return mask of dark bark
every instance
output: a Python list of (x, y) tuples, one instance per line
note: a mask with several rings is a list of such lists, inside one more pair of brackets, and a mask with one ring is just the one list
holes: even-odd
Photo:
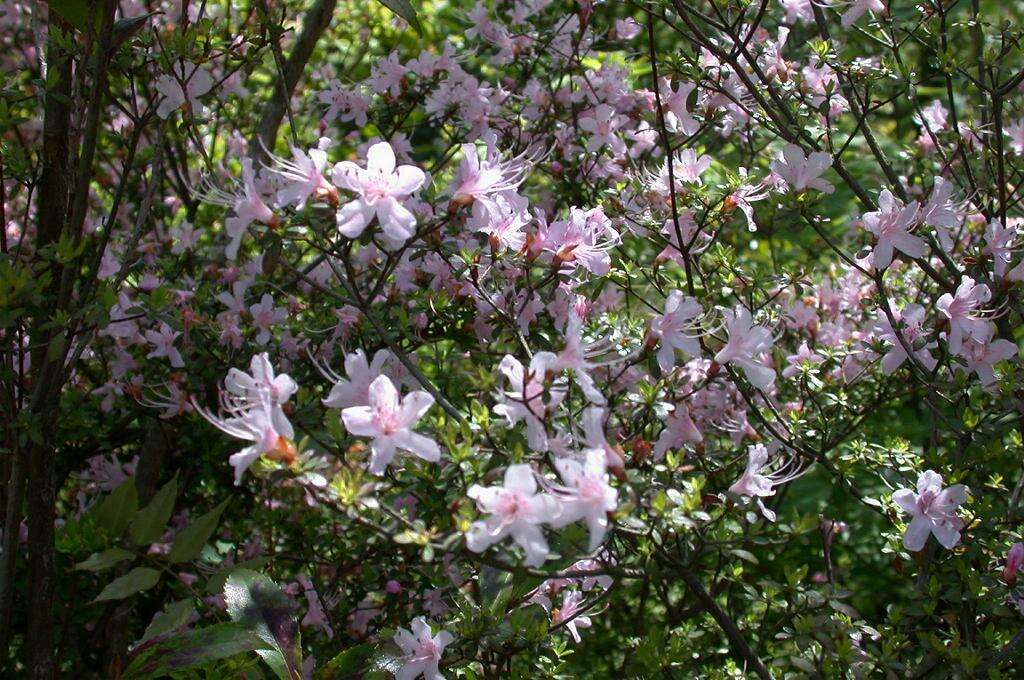
[[(34, 319), (30, 337), (39, 349), (33, 351), (33, 392), (31, 406), (33, 437), (27, 451), (27, 471), (29, 611), (26, 641), (26, 659), (32, 678), (48, 679), (54, 677), (53, 630), (54, 546), (54, 506), (55, 502), (54, 455), (51, 442), (57, 409), (52, 400), (55, 394), (54, 383), (58, 382), (59, 367), (51, 360), (50, 340), (58, 337), (47, 325), (47, 318)], [(55, 27), (69, 36), (70, 28), (58, 18), (52, 17), (47, 50), (49, 70), (57, 75), (44, 97), (42, 168), (40, 180), (36, 242), (36, 253), (58, 240), (66, 224), (69, 188), (69, 155), (71, 104), (71, 55), (63, 50), (53, 35)], [(60, 265), (53, 261), (47, 268), (50, 277), (50, 292), (55, 294), (61, 271)]]
[(102, 12), (98, 38), (86, 41), (93, 48), (81, 60), (89, 62), (78, 69), (79, 77), (91, 76), (89, 84), (93, 89), (84, 115), (85, 135), (76, 173), (72, 174), (72, 55), (65, 50), (56, 38), (58, 31), (73, 43), (72, 29), (54, 13), (50, 14), (50, 35), (47, 46), (47, 63), (56, 76), (44, 94), (42, 163), (39, 190), (36, 253), (44, 255), (39, 272), (47, 276), (46, 296), (51, 303), (32, 320), (29, 336), (33, 345), (30, 409), (32, 436), (26, 451), (26, 502), (28, 514), (28, 558), (29, 592), (25, 660), (31, 677), (48, 680), (55, 675), (54, 619), (55, 563), (54, 526), (57, 490), (56, 467), (57, 450), (56, 431), (62, 389), (67, 377), (65, 365), (70, 339), (67, 328), (54, 325), (50, 314), (70, 306), (72, 284), (81, 261), (65, 266), (53, 258), (45, 258), (45, 248), (70, 235), (77, 243), (88, 197), (94, 155), (104, 103), (109, 52), (116, 1), (107, 0), (95, 11)]

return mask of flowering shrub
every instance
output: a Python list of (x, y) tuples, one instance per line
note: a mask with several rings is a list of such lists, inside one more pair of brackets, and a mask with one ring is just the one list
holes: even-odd
[(1015, 2), (744, 0), (405, 2), (7, 2), (2, 4), (5, 87), (0, 93), (0, 323), (3, 516), (0, 568), (0, 668), (34, 677), (392, 677), (1011, 677), (1020, 673), (1024, 394), (1020, 380), (1024, 123), (1023, 10)]

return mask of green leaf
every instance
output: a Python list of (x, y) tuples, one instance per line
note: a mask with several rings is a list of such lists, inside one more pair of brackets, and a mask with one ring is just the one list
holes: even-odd
[(215, 530), (219, 521), (220, 516), (230, 500), (226, 499), (214, 509), (198, 518), (189, 526), (183, 530), (176, 536), (168, 557), (171, 562), (176, 563), (192, 560), (199, 556), (203, 548)]
[(130, 477), (100, 502), (94, 510), (97, 523), (101, 528), (105, 530), (110, 538), (117, 538), (124, 532), (133, 516), (138, 508), (138, 499), (134, 481), (134, 477)]
[(418, 18), (416, 10), (408, 0), (379, 0), (379, 2), (406, 21), (419, 35), (423, 35), (423, 30)]
[[(67, 22), (80, 31), (85, 31), (88, 24), (89, 10), (89, 4), (88, 0), (48, 0), (47, 3), (49, 10), (54, 12)], [(98, 25), (102, 10), (98, 2), (94, 13)]]
[(105, 551), (92, 554), (89, 558), (77, 564), (74, 569), (94, 572), (106, 569), (126, 559), (133, 557), (134, 553), (118, 547), (114, 547)]
[(281, 680), (302, 680), (302, 658), (299, 628), (292, 614), (291, 603), (276, 583), (264, 575), (248, 570), (236, 570), (227, 580), (224, 590), (224, 596), (228, 612), (232, 619), (254, 633), (262, 640), (270, 645), (271, 649), (257, 652)]
[(151, 679), (239, 654), (267, 649), (266, 643), (250, 631), (235, 623), (221, 623), (208, 627), (191, 631), (163, 640), (153, 640), (139, 645), (132, 651), (129, 664), (122, 676), (122, 680)]
[(362, 643), (339, 654), (327, 664), (317, 676), (317, 680), (340, 680), (347, 678), (360, 676), (375, 653), (375, 646), (370, 643)]
[(177, 473), (170, 481), (161, 488), (151, 502), (136, 514), (130, 526), (130, 534), (136, 545), (147, 546), (160, 538), (173, 511), (177, 490)]
[(139, 641), (139, 645), (158, 637), (163, 636), (177, 629), (186, 623), (194, 610), (192, 599), (184, 599), (168, 605), (166, 609), (156, 615)]
[(215, 573), (208, 579), (206, 587), (206, 592), (213, 594), (218, 594), (222, 593), (227, 579), (230, 574), (239, 569), (257, 570), (265, 566), (270, 560), (265, 556), (260, 556), (235, 564), (224, 566)]
[(160, 572), (152, 568), (138, 567), (116, 579), (107, 585), (95, 599), (94, 602), (123, 599), (135, 594), (149, 589), (156, 585), (159, 579)]

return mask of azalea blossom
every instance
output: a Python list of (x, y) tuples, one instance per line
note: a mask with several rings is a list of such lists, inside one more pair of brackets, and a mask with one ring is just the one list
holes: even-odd
[(621, 121), (613, 108), (605, 104), (601, 104), (594, 109), (589, 116), (583, 116), (579, 118), (579, 128), (590, 134), (586, 148), (588, 152), (594, 153), (607, 146), (613, 155), (617, 156), (626, 152), (625, 144), (617, 132)]
[(776, 375), (775, 370), (758, 361), (759, 357), (771, 349), (775, 340), (770, 330), (763, 326), (754, 324), (749, 310), (741, 305), (734, 309), (723, 311), (728, 338), (726, 345), (717, 353), (714, 359), (718, 364), (732, 364), (741, 367), (748, 380), (758, 389), (766, 389), (774, 382)]
[(703, 440), (703, 435), (693, 422), (689, 407), (685, 404), (681, 403), (674, 406), (665, 421), (665, 425), (654, 445), (653, 452), (655, 461), (661, 461), (669, 449), (682, 447), (687, 444), (700, 444)]
[(765, 444), (756, 444), (748, 447), (748, 461), (742, 476), (728, 488), (730, 492), (742, 496), (753, 498), (766, 519), (773, 522), (777, 519), (774, 512), (765, 507), (761, 499), (775, 495), (777, 487), (789, 482), (803, 474), (796, 459), (792, 458), (774, 464), (769, 462), (770, 454)]
[(592, 552), (603, 542), (608, 526), (608, 514), (616, 510), (618, 493), (609, 483), (609, 476), (606, 470), (606, 453), (600, 449), (589, 449), (584, 451), (582, 461), (570, 457), (557, 459), (553, 462), (563, 481), (563, 486), (554, 486), (554, 491), (559, 500), (559, 513), (551, 523), (553, 527), (560, 528), (576, 521), (584, 521), (588, 527), (590, 539), (588, 550)]
[(1010, 585), (1015, 584), (1018, 573), (1024, 565), (1024, 543), (1015, 542), (1007, 552), (1006, 561), (1002, 574), (1003, 581)]
[(328, 366), (317, 363), (318, 369), (333, 385), (327, 398), (322, 400), (323, 404), (329, 408), (344, 409), (355, 406), (369, 405), (369, 388), (372, 382), (383, 373), (384, 364), (394, 356), (386, 349), (378, 350), (374, 355), (372, 361), (368, 363), (365, 352), (359, 348), (353, 353), (345, 355), (344, 366), (347, 379), (335, 373)]
[(572, 206), (568, 219), (551, 223), (545, 232), (540, 244), (543, 249), (554, 254), (555, 262), (572, 272), (577, 264), (596, 276), (604, 276), (609, 272), (611, 263), (610, 250), (620, 242), (620, 236), (612, 226), (611, 222), (600, 208), (594, 208), (586, 211)]
[(991, 299), (991, 292), (987, 285), (975, 283), (974, 279), (964, 276), (954, 294), (945, 293), (936, 301), (936, 307), (942, 315), (948, 319), (949, 325), (948, 339), (950, 353), (959, 354), (965, 337), (979, 339), (988, 332), (990, 322), (975, 315), (981, 306)]
[(426, 177), (422, 170), (412, 165), (397, 165), (394, 152), (390, 144), (385, 141), (372, 145), (366, 153), (366, 169), (348, 161), (337, 163), (332, 170), (332, 179), (337, 186), (357, 194), (357, 198), (343, 205), (337, 213), (337, 226), (340, 233), (348, 238), (357, 238), (365, 229), (372, 219), (376, 218), (385, 236), (398, 246), (413, 236), (417, 218), (402, 203), (425, 183)]
[(581, 639), (578, 629), (585, 629), (592, 626), (591, 618), (581, 613), (583, 610), (583, 596), (581, 592), (576, 590), (566, 590), (563, 595), (561, 606), (551, 610), (551, 622), (553, 626), (563, 625), (569, 632), (575, 642), (579, 643)]
[[(875, 330), (881, 340), (885, 341), (891, 347), (882, 359), (882, 367), (886, 374), (891, 374), (908, 359), (908, 355), (903, 343), (911, 348), (917, 361), (928, 370), (932, 370), (937, 362), (930, 350), (938, 346), (935, 341), (919, 346), (919, 341), (928, 334), (923, 327), (926, 311), (921, 305), (911, 303), (901, 310), (893, 310), (892, 314), (897, 323), (898, 328), (894, 329), (885, 315), (881, 316)], [(898, 337), (902, 336), (904, 343)]]
[(922, 223), (934, 227), (940, 244), (946, 252), (951, 252), (953, 245), (951, 231), (959, 226), (963, 220), (963, 215), (961, 209), (952, 199), (953, 184), (943, 177), (939, 176), (935, 178), (931, 194), (922, 209), (919, 218)]
[(800, 147), (794, 144), (786, 144), (779, 156), (771, 164), (771, 170), (788, 185), (790, 190), (798, 193), (809, 189), (813, 189), (827, 193), (831, 193), (835, 190), (833, 185), (820, 177), (832, 165), (832, 156), (826, 152), (813, 152), (808, 155), (804, 154)]
[(266, 455), (269, 459), (290, 464), (297, 458), (297, 451), (293, 442), (295, 432), (282, 407), (299, 387), (287, 374), (276, 375), (266, 353), (253, 356), (250, 365), (251, 374), (232, 367), (225, 381), (225, 389), (220, 392), (220, 413), (215, 415), (192, 400), (196, 411), (217, 428), (229, 435), (254, 443), (229, 457), (229, 462), (234, 469), (234, 483), (238, 485), (247, 469), (260, 457)]
[(429, 462), (437, 462), (440, 458), (440, 448), (433, 439), (412, 431), (413, 427), (434, 403), (434, 398), (426, 391), (413, 391), (401, 398), (391, 379), (384, 375), (379, 375), (368, 386), (368, 405), (348, 407), (342, 410), (341, 417), (346, 429), (353, 435), (372, 438), (369, 470), (371, 474), (382, 475), (397, 451), (409, 452)]
[(493, 200), (474, 202), (472, 210), (472, 216), (468, 223), (471, 228), (488, 236), (489, 243), (494, 251), (509, 250), (516, 252), (523, 250), (527, 236), (524, 229), (531, 220), (529, 212), (527, 199), (516, 194), (511, 193), (504, 195), (498, 195)]
[(603, 404), (607, 401), (596, 386), (589, 372), (601, 365), (590, 361), (594, 356), (602, 353), (606, 348), (606, 343), (598, 341), (589, 346), (584, 345), (582, 336), (583, 330), (583, 321), (576, 312), (571, 312), (564, 332), (565, 348), (558, 354), (552, 369), (556, 371), (566, 370), (571, 371), (577, 384), (590, 402), (594, 404)]
[[(549, 370), (553, 370), (557, 362), (557, 356), (549, 352), (539, 352), (534, 355), (527, 370), (513, 355), (506, 355), (500, 363), (499, 370), (508, 380), (510, 389), (504, 393), (505, 402), (494, 406), (495, 413), (505, 416), (510, 427), (522, 420), (526, 421), (528, 442), (531, 448), (537, 451), (546, 451), (548, 447), (548, 438), (544, 423), (548, 410), (558, 405), (565, 396), (564, 384), (555, 383), (546, 391), (544, 381)], [(545, 394), (549, 396), (545, 404)]]
[(1020, 234), (1016, 228), (1006, 225), (1001, 219), (994, 218), (989, 221), (985, 231), (985, 245), (982, 252), (992, 257), (994, 274), (998, 277), (1002, 277), (1006, 274), (1006, 270), (1014, 254), (1018, 251)]
[(878, 211), (866, 213), (863, 217), (865, 228), (877, 237), (872, 252), (872, 264), (879, 269), (887, 268), (892, 263), (894, 248), (913, 258), (923, 258), (927, 251), (925, 240), (909, 232), (918, 224), (920, 205), (914, 200), (904, 207), (887, 188), (880, 193)]
[(695, 120), (689, 110), (688, 103), (689, 96), (696, 88), (695, 83), (682, 82), (673, 90), (669, 78), (662, 78), (659, 84), (662, 102), (665, 109), (665, 124), (668, 131), (673, 132), (681, 131), (686, 136), (694, 135), (700, 128), (699, 122)]
[(146, 330), (145, 335), (146, 340), (155, 347), (146, 357), (151, 358), (166, 357), (173, 368), (183, 368), (185, 364), (183, 358), (173, 343), (182, 334), (173, 329), (165, 322), (161, 321), (158, 330)]
[(967, 490), (964, 485), (958, 484), (943, 489), (943, 477), (930, 469), (919, 474), (916, 491), (904, 488), (893, 493), (893, 501), (902, 509), (911, 515), (912, 519), (904, 534), (903, 545), (908, 551), (916, 552), (924, 548), (929, 535), (934, 535), (940, 544), (947, 549), (952, 548), (959, 543), (964, 524), (955, 511), (967, 500)]
[(439, 663), (446, 647), (454, 641), (454, 635), (442, 629), (435, 636), (423, 616), (414, 618), (411, 624), (411, 630), (399, 628), (392, 638), (404, 654), (399, 660), (402, 665), (395, 673), (396, 680), (412, 680), (420, 676), (427, 680), (444, 680), (444, 676), (439, 671)]
[(982, 387), (988, 390), (995, 386), (996, 380), (993, 368), (996, 363), (1016, 357), (1019, 349), (1015, 343), (1005, 339), (991, 339), (992, 330), (990, 325), (985, 333), (978, 338), (969, 338), (964, 341), (959, 357), (967, 364), (962, 369), (969, 373), (976, 373)]
[(869, 11), (875, 13), (881, 13), (885, 11), (886, 7), (883, 0), (852, 0), (849, 9), (842, 15), (841, 22), (842, 26), (847, 28), (853, 25), (862, 16)]
[(337, 189), (333, 186), (324, 173), (327, 163), (326, 147), (331, 141), (327, 138), (321, 138), (320, 143), (306, 152), (293, 146), (291, 160), (271, 155), (273, 163), (270, 169), (279, 176), (283, 185), (276, 193), (276, 203), (280, 206), (292, 205), (298, 209), (303, 209), (310, 198), (336, 200)]
[(273, 298), (269, 293), (265, 293), (259, 302), (252, 305), (248, 310), (252, 316), (253, 323), (259, 331), (255, 341), (262, 346), (271, 339), (273, 329), (287, 318), (287, 310), (283, 307), (275, 307)]
[(468, 205), (478, 200), (488, 201), (493, 200), (495, 196), (514, 191), (524, 179), (530, 163), (526, 155), (504, 160), (490, 142), (484, 158), (480, 158), (475, 144), (465, 144), (461, 146), (462, 158), (451, 183), (444, 193), (451, 197), (452, 202), (457, 205)]
[(204, 115), (205, 110), (198, 99), (211, 90), (214, 84), (214, 79), (206, 69), (189, 62), (182, 61), (175, 64), (171, 74), (165, 74), (158, 77), (153, 85), (157, 92), (163, 96), (156, 112), (161, 119), (166, 119), (176, 110), (186, 105), (191, 115), (198, 116)]
[(662, 371), (668, 372), (677, 364), (675, 351), (680, 350), (692, 357), (699, 356), (701, 351), (699, 341), (702, 334), (697, 323), (697, 318), (702, 312), (701, 306), (694, 298), (687, 296), (680, 290), (671, 290), (666, 298), (665, 313), (651, 321), (651, 332), (660, 340), (661, 346), (657, 354), (658, 363)]
[(538, 485), (532, 470), (528, 464), (515, 464), (506, 469), (502, 486), (483, 487), (475, 484), (468, 490), (468, 496), (476, 501), (479, 510), (490, 516), (474, 522), (466, 534), (467, 546), (471, 551), (478, 553), (510, 536), (526, 553), (526, 566), (538, 566), (547, 559), (549, 548), (540, 524), (552, 521), (559, 512), (557, 500), (551, 494), (537, 493)]

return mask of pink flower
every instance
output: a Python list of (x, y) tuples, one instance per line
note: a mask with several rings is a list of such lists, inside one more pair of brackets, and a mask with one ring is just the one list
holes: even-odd
[(544, 250), (553, 253), (556, 262), (560, 265), (565, 264), (567, 269), (572, 270), (577, 264), (596, 276), (604, 276), (609, 272), (611, 263), (609, 252), (621, 239), (600, 207), (585, 211), (572, 206), (568, 220), (552, 222), (542, 235), (541, 246)]
[(775, 371), (757, 360), (761, 355), (770, 350), (774, 343), (774, 338), (770, 330), (764, 326), (754, 325), (749, 311), (744, 306), (738, 306), (733, 310), (723, 310), (728, 337), (728, 342), (716, 355), (714, 359), (718, 364), (733, 364), (742, 368), (748, 380), (758, 389), (766, 389), (774, 382), (776, 375)]
[(369, 387), (374, 380), (381, 375), (384, 365), (392, 356), (388, 350), (381, 349), (375, 353), (372, 362), (368, 363), (364, 351), (358, 348), (354, 353), (346, 355), (344, 363), (346, 379), (333, 372), (325, 365), (317, 365), (323, 375), (334, 383), (327, 398), (322, 400), (323, 404), (329, 408), (344, 409), (355, 406), (366, 406), (369, 402)]
[(885, 11), (886, 7), (882, 0), (853, 0), (848, 10), (842, 16), (841, 21), (842, 27), (850, 27), (862, 16), (869, 11), (876, 13), (880, 13)]
[(1003, 277), (1010, 262), (1019, 245), (1019, 234), (1016, 228), (1008, 226), (1001, 220), (996, 217), (989, 221), (985, 233), (985, 245), (982, 252), (993, 257), (993, 273), (998, 277)]
[[(927, 343), (915, 350), (914, 346), (928, 334), (923, 328), (926, 311), (922, 306), (912, 303), (901, 310), (893, 310), (893, 316), (898, 325), (898, 331), (907, 345), (913, 349), (916, 358), (928, 371), (935, 367), (936, 360), (929, 350), (937, 346), (936, 342)], [(886, 316), (881, 316), (875, 330), (880, 339), (892, 346), (882, 359), (882, 368), (886, 374), (891, 374), (907, 360), (908, 356), (903, 344)]]
[(1004, 126), (1003, 131), (1010, 139), (1010, 146), (1016, 155), (1020, 156), (1024, 154), (1024, 120), (1020, 120), (1014, 123), (1010, 123)]
[(665, 422), (665, 426), (653, 447), (654, 461), (661, 461), (669, 449), (680, 448), (687, 444), (700, 444), (703, 440), (703, 436), (692, 420), (689, 407), (685, 404), (679, 403), (673, 407)]
[(954, 294), (945, 293), (936, 301), (936, 307), (949, 321), (948, 343), (950, 352), (959, 355), (965, 337), (978, 339), (984, 337), (989, 331), (989, 322), (972, 314), (982, 305), (990, 300), (991, 292), (986, 284), (975, 284), (974, 279), (964, 276)]
[(178, 62), (172, 69), (172, 74), (165, 74), (158, 77), (153, 86), (163, 97), (157, 109), (157, 115), (162, 119), (166, 119), (176, 110), (187, 104), (188, 111), (193, 115), (203, 115), (204, 110), (198, 99), (208, 92), (214, 85), (214, 80), (208, 71), (190, 62)]
[(826, 193), (834, 192), (834, 186), (826, 180), (821, 179), (821, 175), (831, 166), (832, 160), (831, 155), (826, 152), (813, 152), (805, 156), (800, 147), (794, 144), (788, 144), (783, 147), (782, 153), (771, 163), (771, 170), (786, 183), (791, 191), (801, 192), (811, 188)]
[(921, 222), (935, 228), (940, 244), (947, 252), (952, 249), (953, 243), (950, 231), (957, 228), (963, 220), (963, 215), (961, 210), (951, 198), (953, 186), (949, 181), (939, 175), (935, 179), (932, 192), (919, 217)]
[(668, 372), (677, 365), (675, 350), (681, 350), (691, 357), (699, 356), (701, 351), (698, 339), (702, 334), (696, 321), (702, 310), (700, 304), (693, 298), (685, 295), (679, 290), (671, 290), (666, 300), (665, 312), (662, 316), (654, 318), (651, 323), (651, 330), (660, 341), (661, 347), (657, 354), (658, 364), (663, 372)]
[(976, 338), (966, 338), (959, 355), (965, 361), (966, 367), (958, 367), (968, 373), (976, 373), (983, 388), (990, 390), (995, 385), (996, 380), (993, 368), (996, 363), (1016, 357), (1018, 353), (1017, 345), (1006, 339), (991, 340), (992, 329), (990, 325), (983, 336)]
[(402, 666), (395, 673), (396, 680), (412, 680), (422, 675), (425, 680), (444, 680), (444, 676), (439, 671), (439, 663), (445, 648), (455, 640), (454, 636), (447, 631), (441, 630), (435, 636), (423, 617), (417, 617), (412, 620), (411, 630), (399, 628), (393, 637), (393, 641), (401, 648), (403, 655), (400, 659)]
[[(558, 359), (552, 352), (538, 352), (532, 357), (528, 371), (513, 355), (505, 355), (499, 365), (499, 370), (508, 380), (510, 389), (504, 392), (505, 402), (494, 407), (494, 412), (505, 416), (509, 425), (514, 425), (524, 419), (527, 427), (527, 439), (531, 448), (536, 451), (547, 451), (549, 444), (544, 422), (548, 411), (558, 405), (565, 396), (565, 384), (555, 383), (550, 390), (545, 390), (544, 382), (547, 372), (553, 369)], [(545, 403), (546, 391), (549, 401)]]
[(564, 625), (569, 632), (575, 642), (579, 643), (581, 639), (578, 629), (585, 629), (591, 627), (592, 623), (591, 618), (582, 614), (583, 608), (583, 594), (576, 590), (568, 590), (564, 592), (561, 607), (551, 610), (551, 622), (553, 626)]
[(695, 150), (689, 148), (684, 150), (678, 155), (673, 163), (673, 173), (675, 180), (683, 182), (701, 184), (701, 175), (710, 167), (712, 160), (710, 156), (706, 155), (702, 155), (698, 156)]
[(377, 476), (383, 473), (398, 450), (407, 451), (429, 462), (440, 461), (440, 448), (434, 440), (415, 432), (411, 429), (434, 403), (434, 398), (426, 391), (412, 391), (402, 399), (391, 380), (385, 375), (380, 375), (371, 382), (368, 389), (368, 405), (345, 408), (341, 413), (342, 420), (347, 430), (353, 435), (372, 438), (369, 471)]
[(1017, 579), (1017, 575), (1024, 563), (1024, 543), (1016, 542), (1011, 547), (1007, 553), (1005, 566), (1002, 573), (1003, 580), (1009, 585), (1015, 584)]
[(659, 84), (662, 104), (666, 110), (665, 117), (666, 129), (671, 132), (681, 132), (686, 136), (694, 135), (700, 128), (700, 124), (692, 116), (688, 107), (688, 100), (690, 95), (697, 86), (693, 83), (682, 82), (673, 90), (669, 78), (662, 78)]
[(519, 464), (507, 467), (502, 486), (483, 487), (475, 484), (468, 489), (468, 496), (476, 501), (479, 510), (489, 515), (486, 519), (475, 521), (466, 534), (468, 550), (479, 553), (509, 536), (526, 552), (525, 565), (534, 566), (542, 564), (548, 556), (549, 548), (540, 525), (553, 519), (558, 513), (558, 502), (550, 495), (537, 493), (537, 482), (529, 465)]
[(805, 365), (813, 365), (823, 362), (823, 357), (810, 349), (806, 341), (804, 341), (795, 353), (786, 357), (787, 366), (782, 372), (782, 376), (788, 378), (799, 374)]
[(614, 512), (617, 506), (617, 492), (609, 483), (609, 476), (606, 470), (606, 455), (602, 449), (587, 449), (583, 454), (583, 462), (573, 458), (558, 458), (553, 462), (563, 481), (564, 486), (555, 486), (554, 491), (559, 501), (559, 513), (551, 522), (553, 527), (560, 528), (582, 519), (587, 525), (590, 539), (588, 551), (594, 551), (603, 542), (608, 526), (608, 513)]
[(808, 23), (814, 20), (812, 0), (779, 0), (785, 12), (785, 23), (792, 24), (798, 21)]
[(919, 204), (915, 201), (903, 206), (887, 188), (880, 193), (878, 211), (863, 214), (863, 221), (866, 229), (876, 236), (876, 242), (872, 250), (872, 264), (879, 269), (885, 269), (892, 261), (895, 248), (912, 258), (923, 258), (927, 251), (926, 242), (921, 238), (908, 232), (918, 224)]
[(292, 148), (292, 161), (271, 155), (274, 164), (270, 169), (281, 178), (283, 186), (277, 191), (276, 202), (280, 206), (292, 205), (301, 210), (310, 198), (333, 200), (337, 195), (337, 191), (323, 173), (327, 163), (327, 155), (325, 149), (330, 140), (322, 137), (318, 146), (310, 149), (307, 153), (296, 147)]
[(624, 463), (621, 453), (609, 444), (604, 434), (605, 409), (596, 406), (586, 407), (583, 414), (584, 444), (587, 449), (597, 449), (604, 452), (607, 466), (612, 469), (623, 471)]
[(474, 144), (463, 144), (461, 148), (463, 156), (450, 185), (446, 189), (443, 195), (449, 195), (455, 205), (467, 205), (479, 200), (486, 201), (493, 200), (495, 196), (514, 191), (524, 179), (530, 162), (523, 156), (504, 161), (490, 142), (485, 157), (481, 159)]
[(259, 331), (255, 341), (262, 345), (267, 343), (271, 339), (273, 329), (288, 318), (287, 310), (283, 307), (275, 307), (273, 298), (269, 293), (265, 293), (259, 302), (250, 306), (249, 311), (252, 316), (253, 323)]
[(375, 216), (385, 236), (396, 245), (400, 245), (413, 236), (416, 218), (402, 203), (424, 184), (426, 177), (422, 170), (412, 165), (397, 166), (394, 152), (389, 142), (379, 142), (369, 148), (365, 170), (349, 160), (335, 164), (332, 175), (333, 181), (340, 187), (355, 193), (358, 197), (342, 206), (337, 215), (337, 228), (347, 238), (357, 238)]
[(957, 508), (967, 500), (966, 487), (960, 483), (943, 490), (943, 477), (930, 469), (920, 473), (917, 483), (917, 492), (905, 488), (897, 490), (892, 497), (894, 502), (906, 512), (912, 515), (912, 519), (905, 532), (903, 539), (903, 545), (908, 551), (915, 552), (924, 548), (929, 535), (933, 535), (943, 547), (948, 549), (957, 545), (961, 538), (960, 530), (965, 526), (956, 513)]
[(167, 357), (172, 367), (177, 368), (183, 368), (185, 364), (179, 351), (175, 348), (173, 342), (182, 334), (161, 320), (159, 330), (149, 330), (145, 332), (145, 338), (155, 348), (146, 357), (151, 358)]
[(625, 40), (630, 40), (638, 35), (641, 31), (641, 27), (635, 19), (628, 17), (628, 18), (616, 20), (615, 25), (615, 34), (618, 39)]
[(616, 133), (621, 122), (614, 109), (606, 104), (601, 104), (594, 109), (589, 116), (580, 117), (578, 124), (583, 131), (590, 134), (586, 148), (589, 153), (595, 153), (603, 147), (607, 146), (613, 155), (617, 156), (623, 154), (626, 149), (624, 141)]
[(769, 459), (770, 455), (768, 449), (762, 444), (748, 446), (748, 463), (742, 475), (729, 489), (731, 493), (755, 499), (760, 510), (767, 520), (774, 522), (776, 518), (775, 513), (764, 506), (761, 499), (776, 494), (775, 487), (790, 482), (803, 474), (796, 459), (787, 459), (775, 465), (773, 470)]
[(258, 221), (270, 226), (276, 224), (276, 217), (264, 201), (261, 194), (255, 186), (255, 177), (251, 159), (247, 158), (242, 161), (242, 172), (243, 178), (241, 191), (235, 195), (226, 197), (232, 200), (231, 206), (236, 214), (225, 220), (225, 231), (231, 240), (226, 250), (227, 259), (232, 260), (236, 258), (242, 237), (250, 224), (254, 221)]
[(494, 251), (509, 250), (518, 252), (522, 250), (526, 242), (526, 234), (524, 229), (530, 221), (527, 199), (513, 193), (495, 196), (494, 200), (474, 202), (472, 210), (472, 216), (467, 225), (474, 230), (488, 235), (490, 245)]
[(244, 472), (261, 456), (266, 455), (269, 459), (291, 464), (296, 458), (297, 452), (293, 443), (294, 431), (281, 406), (299, 389), (294, 381), (286, 374), (276, 376), (266, 354), (253, 356), (250, 366), (251, 374), (232, 368), (225, 381), (225, 390), (220, 393), (220, 414), (216, 415), (193, 402), (197, 412), (217, 428), (229, 435), (254, 443), (229, 457), (229, 462), (235, 470), (234, 480), (236, 485), (240, 484)]
[(579, 387), (590, 402), (594, 404), (605, 404), (605, 398), (597, 388), (589, 372), (600, 365), (590, 361), (593, 356), (600, 353), (605, 347), (606, 343), (598, 341), (591, 346), (585, 346), (582, 339), (583, 323), (579, 315), (574, 312), (570, 312), (564, 335), (566, 346), (558, 355), (552, 370), (558, 371), (567, 370), (572, 372)]

